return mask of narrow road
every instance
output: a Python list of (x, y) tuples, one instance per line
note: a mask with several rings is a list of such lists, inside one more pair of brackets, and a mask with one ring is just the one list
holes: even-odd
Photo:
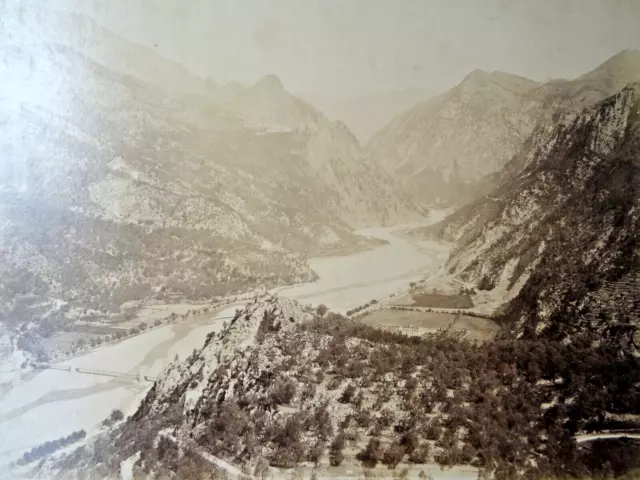
[(626, 433), (609, 433), (593, 434), (579, 435), (575, 437), (576, 443), (582, 443), (602, 439), (630, 438), (633, 439), (640, 439), (640, 433)]

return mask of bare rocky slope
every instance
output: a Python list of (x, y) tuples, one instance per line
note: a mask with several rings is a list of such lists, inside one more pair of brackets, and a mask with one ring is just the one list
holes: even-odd
[(420, 104), (395, 119), (373, 137), (367, 146), (373, 158), (404, 185), (407, 190), (426, 204), (442, 202), (461, 205), (485, 193), (493, 187), (493, 179), (487, 176), (501, 170), (520, 149), (539, 123), (553, 123), (556, 116), (564, 112), (578, 112), (617, 92), (629, 82), (640, 80), (640, 51), (626, 50), (611, 58), (592, 71), (572, 80), (556, 80), (541, 84), (527, 79), (499, 72), (489, 73), (477, 70), (468, 75), (458, 86), (443, 94)]
[(640, 211), (640, 90), (636, 83), (579, 114), (569, 113), (562, 115), (556, 124), (541, 124), (522, 149), (498, 176), (499, 186), (488, 195), (466, 206), (427, 231), (457, 243), (447, 264), (451, 273), (486, 290), (500, 288), (516, 298), (507, 306), (504, 319), (519, 334), (561, 339), (589, 328), (602, 332), (627, 327), (631, 335), (639, 320), (640, 302), (638, 295)]
[[(421, 218), (423, 211), (396, 187), (395, 182), (368, 159), (346, 127), (327, 120), (322, 113), (286, 92), (276, 77), (267, 77), (250, 87), (241, 87), (230, 100), (218, 101), (205, 95), (184, 94), (140, 79), (149, 73), (132, 76), (95, 61), (68, 46), (39, 42), (1, 46), (0, 59), (9, 75), (0, 99), (3, 163), (0, 173), (0, 267), (4, 275), (0, 290), (1, 320), (12, 325), (44, 318), (63, 324), (72, 309), (101, 315), (117, 311), (123, 302), (147, 298), (196, 300), (254, 287), (306, 281), (315, 277), (306, 264), (306, 258), (344, 248), (360, 249), (372, 243), (351, 233), (356, 226), (392, 224)], [(159, 75), (165, 70), (181, 78), (181, 72), (150, 51), (144, 52)], [(101, 39), (108, 45), (114, 35)], [(212, 86), (201, 80), (204, 90)]]

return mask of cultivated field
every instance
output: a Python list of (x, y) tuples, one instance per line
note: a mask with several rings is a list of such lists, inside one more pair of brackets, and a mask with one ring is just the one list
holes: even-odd
[(463, 309), (472, 308), (474, 305), (471, 299), (468, 295), (453, 295), (438, 293), (414, 292), (402, 296), (395, 299), (391, 305), (406, 306), (413, 306), (435, 308), (444, 308)]
[(471, 316), (457, 313), (418, 312), (412, 311), (390, 310), (378, 310), (362, 316), (359, 320), (364, 323), (370, 325), (407, 327), (411, 327), (419, 329), (430, 329), (434, 331), (440, 329), (465, 330), (469, 332), (466, 338), (472, 340), (484, 341), (493, 338), (500, 327), (491, 320)]

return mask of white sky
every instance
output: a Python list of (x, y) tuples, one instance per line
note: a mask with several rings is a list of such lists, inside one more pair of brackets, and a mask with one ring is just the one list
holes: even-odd
[(218, 82), (234, 80), (249, 84), (268, 72), (278, 74), (290, 91), (340, 92), (385, 89), (400, 89), (413, 86), (443, 89), (456, 84), (473, 69), (500, 70), (540, 80), (555, 77), (573, 77), (590, 69), (624, 48), (640, 48), (640, 1), (634, 0), (151, 0), (26, 0), (33, 6), (37, 2), (86, 14), (130, 40), (156, 48), (161, 54), (179, 61), (201, 76), (211, 75)]

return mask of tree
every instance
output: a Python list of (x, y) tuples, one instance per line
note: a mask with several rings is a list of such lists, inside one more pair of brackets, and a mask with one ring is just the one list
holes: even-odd
[(409, 462), (417, 464), (422, 464), (426, 463), (429, 455), (429, 443), (419, 444), (410, 454), (409, 457)]
[(405, 454), (405, 449), (401, 445), (397, 444), (391, 444), (384, 453), (382, 461), (386, 465), (390, 468), (394, 469), (402, 460)]
[(367, 428), (370, 426), (372, 417), (368, 409), (362, 409), (364, 410), (359, 410), (355, 415), (355, 420), (357, 425), (362, 428)]
[(110, 420), (114, 423), (123, 419), (125, 417), (124, 416), (123, 412), (119, 409), (115, 409), (111, 412), (110, 416)]
[(296, 386), (292, 380), (286, 379), (278, 379), (274, 384), (270, 394), (271, 399), (274, 404), (287, 404), (291, 402), (295, 396), (296, 392)]
[(393, 412), (386, 408), (381, 411), (381, 413), (379, 419), (380, 425), (381, 425), (383, 429), (388, 427), (391, 426), (394, 420), (394, 416)]
[(328, 311), (329, 310), (327, 306), (323, 304), (319, 304), (316, 308), (316, 312), (318, 316), (323, 317)]
[(327, 410), (325, 404), (317, 410), (314, 415), (315, 429), (320, 439), (327, 441), (333, 434), (333, 426), (331, 420), (331, 416)]
[(354, 396), (356, 392), (356, 389), (354, 385), (351, 384), (347, 386), (338, 400), (341, 403), (350, 403)]
[(293, 468), (303, 459), (303, 447), (298, 439), (291, 442), (287, 445), (281, 445), (276, 448), (272, 454), (270, 460), (270, 465), (281, 468)]
[(325, 448), (325, 444), (322, 440), (318, 439), (315, 443), (309, 450), (307, 454), (307, 460), (316, 464), (320, 461)]
[(334, 439), (330, 446), (329, 453), (330, 464), (333, 466), (338, 466), (343, 462), (344, 458), (343, 450), (345, 446), (345, 439), (344, 435), (340, 432)]
[(358, 453), (356, 456), (357, 459), (362, 462), (365, 467), (370, 468), (374, 468), (378, 462), (382, 460), (383, 456), (383, 451), (381, 443), (379, 438), (373, 436), (369, 441), (364, 450)]
[(441, 427), (438, 425), (433, 421), (426, 427), (425, 436), (426, 440), (437, 440), (440, 438), (441, 432)]
[(401, 438), (400, 444), (404, 447), (407, 454), (411, 454), (419, 445), (419, 441), (417, 436), (415, 432), (411, 430), (405, 433)]

